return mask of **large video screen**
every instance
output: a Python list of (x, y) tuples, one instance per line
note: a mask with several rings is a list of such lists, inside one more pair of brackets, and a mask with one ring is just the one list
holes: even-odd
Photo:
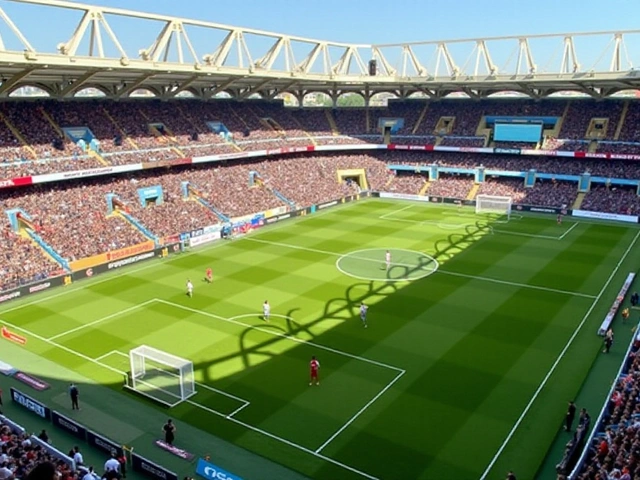
[(516, 124), (496, 123), (494, 127), (494, 141), (529, 142), (536, 143), (541, 139), (543, 124)]

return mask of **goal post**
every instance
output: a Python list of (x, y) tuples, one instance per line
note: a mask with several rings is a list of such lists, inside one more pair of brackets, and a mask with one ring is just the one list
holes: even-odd
[(507, 196), (477, 195), (476, 200), (476, 214), (496, 214), (506, 216), (508, 220), (510, 217), (512, 205), (512, 198)]
[(192, 362), (155, 348), (144, 345), (133, 349), (129, 353), (130, 369), (127, 387), (162, 404), (171, 407), (175, 406), (196, 394), (193, 367)]

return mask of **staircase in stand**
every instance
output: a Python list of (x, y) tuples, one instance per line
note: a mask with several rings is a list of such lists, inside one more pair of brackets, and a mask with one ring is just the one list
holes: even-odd
[(425, 181), (424, 185), (421, 188), (418, 194), (418, 195), (423, 196), (426, 194), (430, 186), (430, 182), (429, 181)]
[(89, 148), (86, 152), (88, 156), (92, 157), (99, 161), (102, 165), (107, 166), (112, 164), (106, 160), (102, 155), (94, 150), (90, 149)]
[(134, 150), (139, 150), (138, 145), (128, 136), (124, 130), (113, 117), (106, 108), (102, 108), (103, 112), (109, 120), (116, 128), (120, 133), (122, 138), (127, 140), (126, 141), (130, 144)]
[(587, 193), (583, 192), (579, 192), (572, 206), (573, 211), (574, 210), (580, 210), (582, 204)]
[(470, 201), (474, 200), (481, 186), (480, 184), (474, 184), (470, 190), (467, 195), (466, 200)]
[(615, 141), (619, 140), (620, 135), (625, 122), (629, 107), (629, 102), (625, 101), (623, 105), (623, 109), (617, 126), (615, 132), (613, 140)]
[(331, 129), (333, 137), (334, 136), (339, 136), (340, 132), (333, 116), (330, 110), (325, 108), (324, 112), (327, 120)]
[(34, 160), (38, 158), (35, 149), (29, 144), (27, 142), (20, 132), (9, 120), (5, 115), (0, 112), (0, 120), (2, 120), (10, 131), (11, 131), (14, 136), (31, 155)]
[(428, 102), (424, 107), (418, 119), (411, 132), (412, 135), (415, 135), (419, 128), (422, 122), (426, 115), (428, 108)]

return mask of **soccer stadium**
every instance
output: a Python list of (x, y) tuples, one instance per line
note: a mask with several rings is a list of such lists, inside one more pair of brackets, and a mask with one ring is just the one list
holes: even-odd
[[(493, 479), (628, 480), (640, 478), (640, 300), (635, 279), (640, 261), (640, 77), (628, 57), (639, 51), (640, 31), (500, 37), (390, 44), (357, 44), (318, 40), (193, 19), (58, 0), (0, 0), (0, 273), (0, 480), (198, 479), (213, 480), (489, 480)], [(63, 42), (42, 26), (47, 18), (69, 33)]]

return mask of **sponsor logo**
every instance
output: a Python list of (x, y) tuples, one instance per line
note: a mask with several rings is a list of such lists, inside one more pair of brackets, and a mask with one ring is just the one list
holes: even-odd
[(51, 387), (49, 384), (37, 378), (23, 372), (17, 372), (14, 376), (14, 378), (38, 391), (42, 391), (46, 390)]
[(425, 201), (425, 202), (429, 201), (429, 197), (427, 196), (416, 195), (408, 194), (401, 194), (384, 192), (380, 192), (379, 195), (380, 198), (391, 198), (395, 199), (408, 200)]
[(3, 303), (20, 297), (21, 296), (21, 292), (19, 291), (16, 291), (2, 295), (0, 295), (0, 303)]
[(205, 234), (190, 239), (189, 244), (192, 247), (197, 246), (218, 240), (221, 238), (220, 232)]
[(21, 345), (25, 345), (27, 342), (26, 337), (22, 336), (10, 331), (9, 329), (3, 326), (0, 330), (2, 337), (8, 340)]
[(61, 178), (65, 179), (69, 179), (85, 177), (90, 176), (103, 175), (108, 174), (114, 172), (114, 168), (110, 167), (105, 168), (91, 169), (86, 170), (74, 171), (61, 174)]
[(143, 254), (134, 256), (113, 262), (109, 263), (107, 268), (110, 270), (119, 268), (123, 266), (129, 265), (144, 260), (155, 257), (155, 252), (148, 252)]
[(45, 419), (48, 419), (50, 414), (49, 409), (39, 402), (24, 394), (15, 389), (11, 388), (11, 392), (12, 400), (20, 405), (26, 409)]
[(12, 180), (0, 180), (0, 188), (6, 188), (10, 187), (15, 186), (15, 182)]
[(337, 205), (338, 203), (338, 201), (333, 201), (323, 204), (321, 204), (317, 206), (318, 210), (319, 210), (333, 206)]
[(236, 475), (232, 474), (209, 462), (203, 459), (199, 459), (196, 470), (196, 474), (208, 480), (243, 480)]
[(520, 205), (517, 205), (516, 208), (516, 209), (520, 211), (524, 208)]
[(504, 154), (519, 155), (520, 153), (520, 149), (511, 149), (499, 148), (495, 148), (494, 151), (497, 154)]
[(131, 455), (132, 461), (132, 466), (135, 471), (140, 471), (158, 480), (177, 480), (177, 475), (146, 459), (136, 454)]
[(46, 282), (38, 285), (33, 286), (29, 288), (29, 293), (33, 293), (45, 290), (52, 286), (50, 282)]
[(266, 220), (266, 223), (269, 224), (277, 222), (280, 219), (277, 217), (271, 217)]
[(548, 213), (556, 213), (556, 209), (550, 208), (535, 207), (531, 207), (530, 210), (531, 212)]
[(92, 277), (94, 273), (93, 269), (91, 268), (90, 268), (85, 271), (85, 275), (88, 277)]
[(107, 261), (113, 261), (132, 256), (140, 253), (147, 252), (153, 249), (153, 242), (149, 241), (140, 244), (109, 252), (106, 255)]
[(11, 376), (17, 372), (17, 369), (13, 367), (13, 366), (7, 363), (0, 361), (0, 373), (1, 373), (7, 376)]

